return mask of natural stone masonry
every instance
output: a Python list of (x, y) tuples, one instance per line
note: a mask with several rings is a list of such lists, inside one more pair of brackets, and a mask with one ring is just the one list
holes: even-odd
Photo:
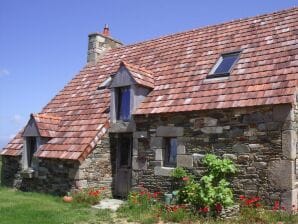
[(12, 156), (2, 156), (2, 160), (1, 177), (1, 185), (7, 186), (10, 187), (14, 187), (19, 185), (20, 176), (19, 173), (21, 169), (21, 158), (20, 156), (16, 157)]
[(74, 178), (76, 182), (76, 187), (81, 188), (92, 187), (90, 188), (102, 187), (106, 187), (110, 189), (112, 185), (113, 179), (113, 171), (111, 161), (115, 161), (114, 156), (115, 156), (110, 150), (110, 139), (107, 134), (102, 140), (100, 145), (98, 144), (91, 154), (87, 158), (80, 166), (75, 175)]
[(52, 159), (37, 159), (38, 164), (36, 169), (33, 174), (32, 178), (29, 178), (21, 169), (21, 157), (13, 157), (5, 156), (2, 160), (2, 179), (1, 184), (7, 186), (20, 188), (21, 190), (28, 191), (35, 191), (49, 193), (57, 195), (63, 195), (72, 190), (80, 188), (95, 187), (106, 187), (110, 190), (113, 180), (112, 170), (111, 157), (114, 153), (110, 153), (110, 140), (107, 134), (82, 164), (76, 161)]
[(134, 169), (133, 174), (134, 184), (143, 184), (151, 190), (157, 190), (165, 192), (171, 190), (171, 180), (170, 175), (172, 168), (166, 168), (162, 166), (163, 140), (163, 136), (177, 137), (178, 144), (177, 151), (177, 164), (187, 168), (199, 177), (204, 170), (201, 160), (206, 153), (213, 153), (219, 156), (234, 160), (239, 170), (235, 177), (232, 181), (232, 185), (236, 196), (243, 194), (250, 196), (257, 195), (265, 199), (267, 203), (282, 199), (284, 205), (288, 207), (293, 204), (298, 203), (294, 200), (295, 196), (295, 184), (294, 167), (296, 156), (297, 131), (293, 130), (294, 122), (293, 109), (288, 105), (280, 105), (272, 107), (246, 108), (230, 110), (216, 110), (205, 112), (180, 113), (163, 115), (139, 116), (135, 117), (137, 132), (142, 132), (147, 133), (149, 143), (145, 149), (147, 165), (145, 169)]

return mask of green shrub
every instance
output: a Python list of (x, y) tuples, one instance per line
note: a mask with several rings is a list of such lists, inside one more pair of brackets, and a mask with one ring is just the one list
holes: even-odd
[(208, 154), (203, 158), (203, 163), (207, 169), (205, 173), (198, 182), (194, 177), (181, 167), (176, 168), (172, 173), (172, 177), (176, 178), (180, 177), (183, 184), (178, 193), (178, 202), (181, 203), (191, 204), (195, 210), (200, 209), (198, 210), (204, 213), (207, 213), (211, 211), (214, 215), (221, 212), (222, 207), (226, 207), (231, 205), (234, 203), (233, 198), (233, 194), (229, 183), (226, 178), (230, 175), (236, 173), (236, 168), (234, 164), (231, 160), (227, 159), (221, 159), (214, 155)]

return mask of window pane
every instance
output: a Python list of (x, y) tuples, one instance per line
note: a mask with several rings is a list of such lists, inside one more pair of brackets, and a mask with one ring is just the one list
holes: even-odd
[(28, 166), (31, 166), (33, 155), (36, 152), (37, 148), (36, 141), (36, 137), (27, 137), (26, 139), (27, 155), (28, 162)]
[(118, 120), (122, 120), (126, 121), (130, 120), (130, 88), (128, 87), (124, 87), (126, 88), (119, 88), (118, 103)]
[(225, 55), (222, 56), (222, 61), (218, 66), (215, 71), (214, 74), (220, 74), (229, 73), (230, 70), (234, 63), (237, 59), (239, 55), (239, 53), (235, 54), (231, 54)]
[(175, 138), (166, 138), (165, 141), (165, 145), (164, 162), (164, 166), (176, 166), (177, 148), (177, 139)]
[(174, 164), (176, 164), (177, 148), (177, 139), (175, 138), (171, 138), (170, 141), (170, 152), (169, 159), (169, 163)]

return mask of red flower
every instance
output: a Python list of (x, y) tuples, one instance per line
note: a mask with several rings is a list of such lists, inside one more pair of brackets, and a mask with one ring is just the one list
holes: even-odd
[(162, 194), (159, 192), (154, 192), (152, 195), (153, 198), (157, 198), (159, 194)]
[(189, 177), (186, 176), (181, 179), (184, 181), (189, 181)]
[(240, 200), (244, 200), (246, 197), (244, 195), (240, 195), (239, 198)]
[(218, 202), (215, 206), (215, 209), (217, 213), (220, 213), (222, 210), (222, 205), (219, 203)]
[(274, 204), (273, 210), (278, 210), (280, 206), (279, 201), (275, 201)]
[(205, 213), (207, 213), (209, 210), (209, 208), (207, 207), (205, 207), (201, 210)]

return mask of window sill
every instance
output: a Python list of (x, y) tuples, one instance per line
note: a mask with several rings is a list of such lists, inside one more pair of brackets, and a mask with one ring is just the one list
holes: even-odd
[(216, 77), (209, 77), (209, 79), (207, 75), (207, 77), (204, 81), (203, 79), (203, 83), (207, 83), (220, 82), (225, 81), (230, 79), (230, 76)]
[(155, 167), (154, 170), (154, 174), (158, 176), (171, 176), (172, 171), (176, 168), (174, 167), (165, 167), (161, 166), (163, 167)]
[(21, 173), (20, 173), (22, 177), (28, 179), (32, 179), (33, 178), (35, 173), (36, 173), (35, 170), (31, 169), (33, 168), (28, 168), (26, 169), (21, 171)]

